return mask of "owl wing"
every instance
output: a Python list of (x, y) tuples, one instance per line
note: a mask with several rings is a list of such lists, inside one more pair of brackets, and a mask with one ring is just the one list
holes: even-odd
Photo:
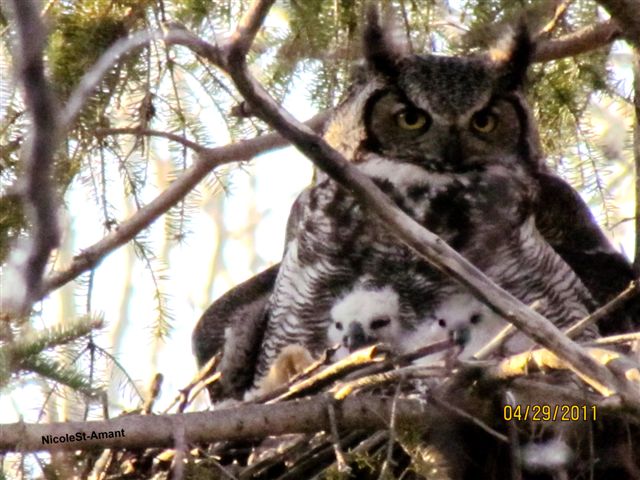
[[(635, 277), (631, 263), (613, 247), (595, 220), (590, 210), (578, 193), (565, 180), (554, 174), (546, 172), (539, 174), (539, 200), (535, 207), (536, 226), (546, 240), (579, 277), (598, 303), (603, 304), (610, 300), (623, 290)], [(624, 311), (603, 320), (599, 326), (603, 334), (618, 333), (640, 329), (640, 299), (629, 301)]]
[(222, 357), (219, 370), (223, 375), (214, 397), (240, 396), (253, 379), (253, 371), (251, 367), (255, 365), (255, 359), (264, 331), (265, 323), (265, 309), (271, 294), (281, 264), (276, 264), (271, 267), (231, 289), (207, 308), (199, 320), (193, 332), (192, 339), (193, 352), (200, 368), (213, 356), (222, 352)]

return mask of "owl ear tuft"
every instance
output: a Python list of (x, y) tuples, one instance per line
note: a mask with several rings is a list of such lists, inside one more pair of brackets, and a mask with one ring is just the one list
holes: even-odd
[(525, 22), (521, 21), (518, 25), (517, 29), (500, 42), (493, 48), (489, 52), (490, 60), (502, 70), (499, 82), (504, 90), (514, 90), (519, 88), (524, 84), (528, 67), (532, 63), (535, 52), (536, 45), (532, 38), (528, 28)]
[(399, 40), (399, 31), (396, 27), (393, 17), (389, 11), (385, 15), (384, 21), (381, 21), (379, 12), (375, 2), (370, 2), (366, 9), (366, 18), (365, 27), (363, 35), (364, 53), (368, 64), (378, 71), (388, 76), (393, 77), (398, 75), (398, 64), (400, 60), (408, 54), (406, 43)]

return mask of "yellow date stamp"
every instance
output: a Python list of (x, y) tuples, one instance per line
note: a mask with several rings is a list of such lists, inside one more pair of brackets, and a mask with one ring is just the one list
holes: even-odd
[(530, 421), (534, 422), (559, 421), (564, 422), (593, 421), (597, 421), (597, 409), (595, 405), (570, 405), (566, 404), (546, 405), (548, 404), (520, 405), (504, 405), (503, 410), (503, 419), (506, 421)]

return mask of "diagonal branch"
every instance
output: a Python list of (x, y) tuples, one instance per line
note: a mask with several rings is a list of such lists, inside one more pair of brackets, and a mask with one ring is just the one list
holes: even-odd
[(616, 22), (609, 20), (608, 21), (589, 26), (572, 33), (553, 40), (542, 41), (537, 44), (534, 59), (535, 62), (545, 62), (573, 56), (590, 51), (608, 45), (613, 41), (620, 37), (621, 31)]
[(236, 60), (242, 61), (247, 54), (270, 9), (276, 0), (260, 0), (252, 3), (249, 9), (241, 19), (235, 31), (232, 35), (227, 45), (225, 45), (228, 61), (232, 62)]
[[(203, 179), (214, 169), (222, 165), (234, 162), (247, 161), (266, 151), (285, 146), (289, 143), (278, 134), (273, 133), (217, 148), (209, 148), (199, 147), (200, 151), (199, 156), (192, 166), (183, 172), (166, 190), (124, 222), (113, 232), (75, 256), (71, 264), (64, 270), (53, 273), (46, 278), (39, 293), (39, 299), (85, 272), (95, 267), (105, 256), (132, 239), (183, 198)], [(323, 112), (310, 119), (306, 124), (312, 129), (321, 129), (328, 116), (327, 112)]]
[(569, 338), (574, 338), (578, 336), (591, 325), (595, 324), (604, 318), (610, 315), (627, 302), (627, 301), (640, 295), (640, 281), (636, 280), (631, 282), (629, 286), (623, 291), (610, 301), (593, 312), (566, 330), (565, 333)]
[[(619, 393), (626, 402), (637, 405), (640, 392), (631, 384), (614, 376), (608, 369), (599, 364), (578, 345), (569, 339), (554, 325), (544, 317), (528, 308), (509, 293), (496, 285), (479, 270), (438, 237), (421, 226), (401, 210), (383, 193), (379, 190), (372, 180), (351, 165), (347, 160), (307, 127), (296, 120), (276, 103), (248, 71), (245, 58), (234, 57), (232, 62), (226, 57), (217, 66), (226, 67), (238, 90), (253, 108), (271, 125), (324, 171), (356, 198), (361, 205), (365, 206), (387, 226), (392, 234), (440, 271), (453, 278), (466, 287), (478, 298), (541, 345), (545, 347), (572, 366), (575, 370), (607, 387), (609, 393)], [(258, 0), (250, 11), (262, 11), (261, 6), (270, 3)], [(210, 46), (219, 53), (226, 51)], [(230, 52), (238, 52), (232, 48)]]

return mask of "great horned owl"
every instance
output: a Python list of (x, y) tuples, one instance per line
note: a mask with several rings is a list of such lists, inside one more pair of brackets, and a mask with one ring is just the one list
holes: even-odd
[[(550, 300), (542, 312), (558, 323), (570, 321), (586, 312), (589, 297), (566, 264), (581, 278), (597, 300), (604, 301), (633, 277), (630, 265), (608, 242), (577, 193), (543, 165), (534, 121), (520, 89), (531, 51), (531, 45), (523, 34), (501, 58), (489, 54), (466, 57), (412, 56), (393, 44), (374, 18), (370, 18), (365, 40), (368, 62), (326, 129), (325, 139), (369, 176), (411, 216), (446, 239), (504, 287), (527, 303), (545, 295)], [(222, 343), (200, 341), (201, 337), (212, 337), (207, 332), (231, 325), (241, 333), (253, 328), (259, 334), (249, 333), (254, 354), (258, 352), (258, 376), (263, 376), (278, 351), (288, 344), (301, 343), (314, 348), (325, 346), (331, 308), (344, 297), (359, 276), (373, 271), (381, 287), (389, 281), (417, 308), (416, 315), (431, 315), (453, 295), (466, 295), (405, 248), (400, 246), (352, 197), (321, 173), (315, 185), (301, 195), (295, 203), (289, 229), (291, 242), (282, 263), (239, 287), (243, 290), (256, 290), (261, 308), (248, 314), (240, 296), (230, 292), (221, 309), (216, 301), (202, 317), (194, 333), (194, 347), (201, 363), (222, 348)], [(245, 360), (242, 370), (245, 388), (253, 373)], [(611, 275), (590, 269), (588, 265), (607, 265)], [(500, 176), (509, 180), (501, 186)], [(235, 355), (225, 347), (225, 355)], [(616, 324), (608, 330), (621, 330)]]
[[(441, 237), (504, 288), (526, 303), (542, 299), (541, 313), (562, 326), (584, 317), (591, 305), (590, 294), (567, 264), (555, 253), (536, 228), (533, 207), (538, 197), (535, 174), (539, 169), (540, 157), (535, 126), (520, 90), (533, 47), (523, 31), (499, 58), (487, 54), (467, 57), (421, 56), (406, 54), (388, 39), (373, 12), (365, 34), (366, 66), (328, 126), (325, 139), (370, 178), (406, 213)], [(257, 379), (263, 376), (281, 349), (290, 344), (302, 344), (315, 355), (328, 346), (327, 333), (334, 304), (361, 278), (370, 277), (372, 284), (391, 285), (400, 297), (400, 303), (409, 305), (417, 319), (426, 319), (454, 295), (466, 292), (394, 238), (369, 210), (329, 177), (320, 173), (316, 183), (307, 193), (294, 238), (289, 242), (267, 309), (267, 324), (257, 367)]]

